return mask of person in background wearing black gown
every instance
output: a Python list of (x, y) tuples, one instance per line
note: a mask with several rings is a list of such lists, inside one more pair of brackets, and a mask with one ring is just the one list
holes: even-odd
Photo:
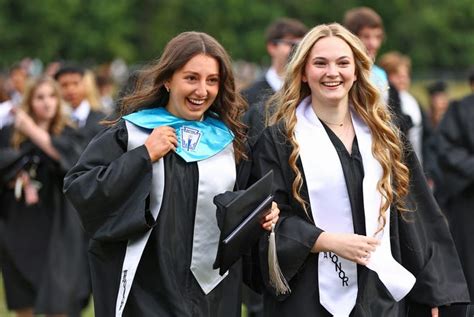
[[(84, 227), (92, 238), (89, 251), (96, 316), (240, 316), (240, 285), (243, 267), (237, 262), (224, 277), (211, 268), (216, 255), (219, 233), (216, 218), (216, 209), (212, 201), (215, 195), (234, 188), (245, 188), (250, 170), (249, 162), (246, 158), (245, 129), (240, 120), (245, 104), (236, 90), (229, 56), (215, 39), (205, 33), (184, 32), (174, 38), (167, 44), (158, 62), (142, 71), (136, 89), (122, 101), (122, 117), (94, 139), (65, 178), (65, 192), (78, 211)], [(268, 231), (278, 218), (279, 211), (275, 204), (262, 226)]]
[[(99, 123), (107, 116), (100, 110), (101, 106), (99, 102), (98, 98), (94, 98), (95, 83), (92, 72), (86, 70), (80, 66), (72, 64), (65, 64), (55, 73), (54, 77), (59, 84), (63, 96), (65, 100), (71, 108), (70, 118), (74, 124), (81, 139), (83, 151), (94, 136), (104, 129), (104, 126)], [(87, 307), (91, 291), (91, 282), (87, 279), (90, 275), (90, 269), (86, 264), (82, 273), (84, 281), (88, 281), (88, 286), (79, 291), (85, 295), (81, 297), (87, 299), (80, 303), (81, 310)], [(83, 236), (83, 245), (88, 246), (88, 238), (85, 233)], [(83, 257), (87, 260), (87, 249), (83, 249)]]
[(446, 82), (439, 80), (427, 86), (428, 98), (428, 111), (430, 121), (433, 129), (437, 129), (450, 105)]
[(438, 127), (438, 137), (437, 141), (438, 161), (441, 173), (440, 181), (436, 186), (435, 194), (448, 220), (450, 227), (466, 278), (471, 298), (470, 311), (469, 317), (474, 313), (474, 306), (472, 302), (474, 295), (474, 263), (472, 230), (474, 223), (474, 173), (474, 130), (473, 126), (474, 110), (474, 68), (472, 68), (469, 75), (469, 82), (472, 93), (458, 101), (452, 102)]
[[(273, 124), (264, 131), (253, 149), (253, 176), (257, 178), (272, 169), (275, 176), (274, 197), (282, 213), (276, 227), (276, 247), (281, 270), (289, 285), (289, 289), (275, 289), (270, 282), (265, 284), (265, 316), (408, 316), (438, 316), (439, 310), (444, 312), (444, 305), (469, 301), (465, 280), (454, 245), (445, 221), (427, 185), (415, 154), (400, 137), (379, 91), (370, 80), (372, 61), (360, 40), (341, 25), (333, 24), (316, 26), (304, 37), (290, 61), (282, 90), (271, 101), (278, 109), (272, 120)], [(261, 241), (261, 263), (265, 263), (268, 249), (263, 237)], [(269, 271), (266, 265), (261, 265), (263, 280), (268, 281)]]
[(33, 316), (33, 314), (60, 315), (67, 315), (77, 311), (78, 294), (83, 278), (79, 273), (84, 259), (80, 258), (81, 243), (81, 230), (79, 221), (75, 212), (62, 193), (63, 179), (66, 172), (76, 161), (80, 154), (81, 149), (73, 128), (69, 126), (65, 117), (58, 87), (52, 78), (44, 77), (36, 80), (26, 92), (21, 107), (13, 109), (14, 124), (1, 130), (0, 137), (0, 200), (3, 243), (1, 253), (2, 271), (8, 308), (15, 311), (17, 316)]
[(249, 104), (249, 108), (244, 117), (244, 122), (248, 127), (247, 136), (251, 145), (254, 143), (265, 126), (266, 117), (270, 115), (266, 113), (267, 108), (266, 103), (271, 96), (281, 88), (285, 69), (290, 54), (294, 48), (308, 30), (306, 26), (301, 21), (290, 18), (279, 18), (269, 25), (265, 33), (267, 52), (271, 59), (271, 65), (264, 75), (248, 87), (241, 92), (243, 96)]
[(265, 34), (266, 48), (267, 52), (271, 59), (271, 65), (264, 75), (242, 91), (242, 95), (247, 101), (250, 108), (262, 105), (277, 91), (282, 87), (282, 80), (289, 55), (294, 46), (298, 43), (308, 30), (306, 26), (299, 20), (291, 18), (279, 18), (271, 23), (267, 28)]

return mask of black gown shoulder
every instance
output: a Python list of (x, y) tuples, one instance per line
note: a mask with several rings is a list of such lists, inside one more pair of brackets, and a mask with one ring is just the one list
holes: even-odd
[(154, 225), (154, 220), (147, 206), (152, 172), (151, 160), (144, 145), (138, 147), (130, 151), (127, 151), (128, 136), (124, 120), (100, 132), (89, 144), (74, 167), (70, 169), (64, 180), (64, 192), (78, 212), (85, 230), (93, 239), (108, 241), (125, 241), (137, 234), (145, 232)]

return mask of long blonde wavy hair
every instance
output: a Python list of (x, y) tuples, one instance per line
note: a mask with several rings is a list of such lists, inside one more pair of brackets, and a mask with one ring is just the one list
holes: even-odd
[[(53, 89), (55, 97), (58, 99), (58, 104), (55, 116), (54, 116), (49, 125), (48, 132), (51, 135), (59, 135), (69, 123), (67, 117), (63, 113), (64, 105), (60, 93), (59, 87), (53, 78), (45, 76), (37, 79), (30, 83), (27, 88), (20, 107), (37, 123), (37, 119), (32, 106), (34, 96), (39, 87), (43, 85), (50, 85)], [(11, 143), (12, 147), (18, 149), (23, 142), (27, 140), (27, 136), (20, 132), (19, 130), (15, 129), (12, 136)]]
[(309, 54), (315, 43), (322, 38), (334, 36), (344, 40), (350, 47), (354, 55), (355, 70), (357, 78), (349, 92), (349, 103), (353, 105), (354, 109), (370, 129), (372, 136), (372, 153), (383, 169), (382, 178), (378, 181), (377, 188), (385, 199), (380, 208), (379, 219), (380, 231), (386, 223), (386, 212), (391, 204), (395, 204), (401, 212), (406, 211), (402, 199), (407, 195), (409, 184), (409, 170), (404, 163), (403, 148), (399, 130), (392, 123), (392, 116), (387, 106), (383, 103), (379, 92), (370, 79), (370, 73), (373, 62), (367, 54), (364, 46), (358, 38), (338, 23), (319, 25), (310, 30), (298, 46), (288, 64), (282, 89), (270, 99), (268, 106), (275, 107), (276, 111), (269, 120), (269, 124), (282, 123), (285, 135), (293, 148), (289, 158), (289, 165), (296, 176), (292, 186), (292, 195), (302, 206), (307, 214), (307, 202), (299, 195), (303, 184), (302, 174), (296, 164), (299, 154), (299, 147), (294, 134), (297, 121), (296, 114), (296, 108), (304, 98), (312, 94), (308, 84), (303, 82), (302, 78)]

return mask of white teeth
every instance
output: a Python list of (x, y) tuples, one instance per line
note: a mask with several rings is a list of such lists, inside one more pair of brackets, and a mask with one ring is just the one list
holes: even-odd
[(188, 98), (189, 101), (194, 104), (198, 105), (202, 105), (205, 101), (205, 99), (200, 100), (198, 99), (194, 99)]
[(327, 82), (323, 83), (323, 85), (331, 87), (334, 87), (339, 85), (343, 82), (337, 81), (339, 82)]

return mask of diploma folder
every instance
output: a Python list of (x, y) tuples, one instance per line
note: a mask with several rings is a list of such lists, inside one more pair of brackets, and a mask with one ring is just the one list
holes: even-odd
[(220, 268), (219, 274), (223, 275), (242, 255), (246, 254), (259, 239), (265, 231), (261, 226), (264, 217), (269, 213), (273, 199), (272, 191), (273, 177), (273, 171), (269, 171), (268, 173), (246, 190), (242, 190), (234, 192), (226, 192), (215, 197), (214, 202), (217, 207), (217, 219), (221, 232), (217, 254), (214, 264), (214, 269)]

